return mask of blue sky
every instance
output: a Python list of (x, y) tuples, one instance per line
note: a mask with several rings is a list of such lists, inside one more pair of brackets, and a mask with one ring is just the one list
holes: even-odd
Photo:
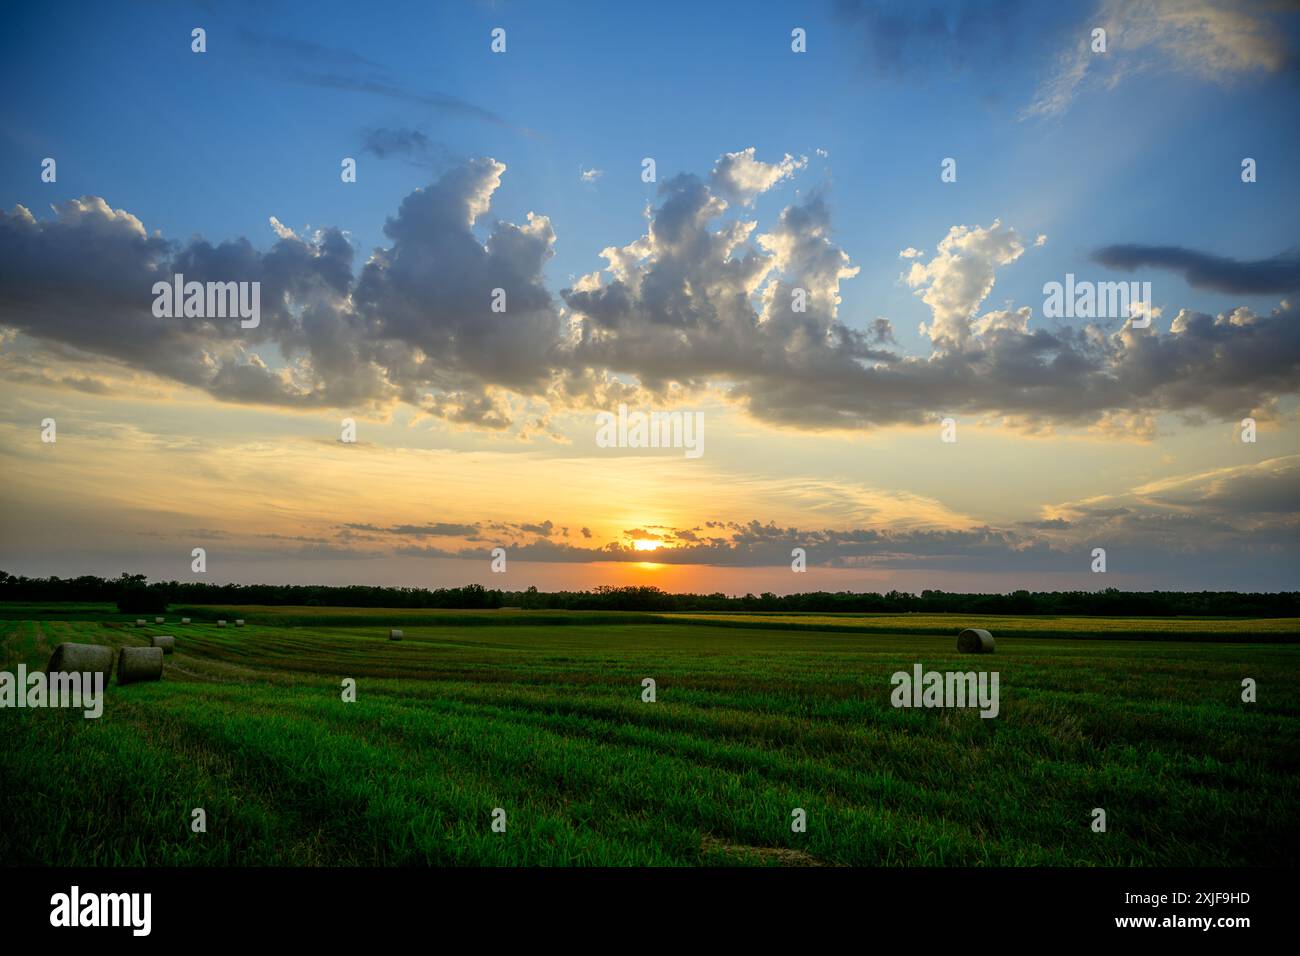
[[(878, 38), (836, 4), (473, 4), (397, 3), (381, 18), (346, 4), (72, 4), (48, 11), (22, 8), (0, 44), (13, 76), (30, 82), (6, 107), (0, 173), (9, 186), (5, 200), (40, 208), (49, 193), (31, 173), (46, 154), (60, 159), (60, 195), (101, 194), (169, 237), (247, 238), (269, 247), (271, 214), (291, 227), (333, 225), (349, 231), (362, 254), (381, 243), (383, 219), (437, 171), (360, 152), (368, 129), (417, 129), (445, 148), (444, 162), (490, 154), (510, 170), (494, 202), (494, 213), (517, 222), (531, 209), (551, 217), (559, 239), (547, 274), (557, 287), (599, 266), (599, 249), (636, 238), (654, 187), (640, 182), (641, 157), (655, 156), (661, 174), (706, 173), (719, 154), (752, 146), (769, 162), (787, 152), (812, 158), (808, 172), (759, 199), (756, 212), (774, 214), (798, 188), (830, 190), (837, 241), (863, 270), (843, 291), (846, 319), (891, 315), (905, 338), (926, 312), (897, 282), (899, 249), (932, 246), (953, 223), (1009, 222), (1022, 232), (1050, 236), (1036, 265), (1005, 276), (1006, 295), (1026, 300), (1042, 272), (1105, 275), (1086, 255), (1110, 242), (1175, 243), (1194, 233), (1205, 250), (1245, 258), (1269, 257), (1295, 245), (1294, 218), (1276, 212), (1300, 209), (1300, 183), (1289, 172), (1300, 149), (1293, 76), (1216, 85), (1173, 74), (1143, 74), (1124, 82), (1117, 93), (1085, 92), (1065, 116), (1025, 120), (1020, 114), (1070, 36), (1097, 20), (1091, 4), (1019, 5), (1019, 23), (988, 7), (988, 27), (932, 49), (916, 38)], [(374, 73), (413, 94), (442, 94), (501, 117), (499, 124), (463, 112), (296, 81), (299, 74)], [(1261, 181), (1245, 189), (1236, 175), (1243, 153), (1260, 163)], [(362, 163), (356, 185), (339, 182), (338, 161), (352, 155)], [(958, 183), (940, 184), (937, 163), (948, 155), (958, 159)], [(796, 25), (809, 31), (809, 54), (791, 54), (789, 31)], [(208, 30), (208, 54), (190, 53), (189, 30)], [(507, 54), (489, 52), (490, 30), (507, 29)], [(955, 25), (963, 8), (921, 4)], [(1231, 298), (1202, 293), (1205, 310), (1231, 307)], [(604, 171), (595, 185), (579, 182), (579, 168)], [(912, 4), (880, 5), (904, 18)]]
[[(393, 3), (378, 11), (346, 3), (78, 3), (7, 9), (0, 45), (12, 94), (0, 110), (0, 206), (49, 220), (51, 204), (98, 196), (181, 249), (199, 236), (213, 244), (245, 238), (262, 258), (278, 247), (273, 216), (315, 257), (315, 229), (342, 229), (358, 278), (373, 249), (395, 247), (383, 229), (410, 195), (489, 156), (506, 166), (473, 233), (483, 244), (498, 226), (544, 215), (554, 233), (538, 270), (546, 322), (582, 317), (583, 300), (563, 293), (606, 266), (601, 249), (628, 246), (647, 232), (647, 207), (663, 209), (675, 174), (691, 173), (723, 196), (713, 169), (723, 155), (747, 149), (773, 169), (788, 153), (799, 168), (743, 201), (736, 195), (713, 225), (756, 221), (749, 249), (776, 230), (785, 209), (823, 209), (803, 237), (822, 236), (858, 273), (828, 281), (826, 325), (863, 333), (887, 318), (897, 350), (861, 382), (891, 398), (832, 397), (826, 407), (867, 423), (862, 429), (833, 433), (806, 405), (818, 375), (789, 386), (768, 355), (761, 370), (723, 361), (680, 374), (697, 401), (727, 424), (711, 438), (721, 475), (737, 480), (843, 481), (869, 487), (866, 511), (838, 511), (842, 497), (779, 505), (777, 490), (726, 520), (829, 522), (842, 532), (869, 513), (885, 525), (971, 528), (1046, 520), (1135, 486), (1188, 481), (1229, 466), (1218, 443), (1242, 415), (1258, 409), (1274, 435), (1251, 459), (1293, 491), (1297, 440), (1286, 331), (1227, 357), (1187, 350), (1113, 369), (1132, 396), (1097, 402), (1105, 374), (1078, 388), (1078, 416), (1066, 385), (1037, 414), (1021, 400), (1050, 362), (1000, 392), (987, 369), (1026, 370), (1012, 350), (946, 373), (931, 295), (952, 262), (915, 284), (899, 279), (956, 227), (1015, 233), (1024, 251), (996, 264), (996, 284), (967, 303), (970, 320), (995, 309), (1029, 307), (1029, 332), (1060, 327), (1042, 315), (1043, 283), (1064, 279), (1150, 279), (1166, 342), (1176, 314), (1274, 316), (1297, 288), (1252, 279), (1252, 264), (1277, 257), (1294, 275), (1300, 190), (1296, 12), (1248, 1), (1099, 0), (1095, 2), (602, 4)], [(364, 415), (381, 446), (564, 458), (593, 451), (583, 414), (611, 392), (599, 388), (570, 403), (519, 376), (575, 376), (575, 368), (493, 373), (451, 358), (434, 376), (413, 381), (372, 355), (356, 372), (384, 382), (376, 392), (316, 389), (304, 403), (237, 396), (171, 357), (137, 361), (38, 315), (43, 305), (18, 274), (0, 276), (0, 333), (10, 325), (11, 399), (24, 415), (55, 404), (80, 421), (172, 441), (197, 421), (214, 446), (334, 432), (340, 413)], [(1047, 475), (1036, 489), (988, 470), (968, 486), (944, 485), (930, 440), (927, 389), (951, 406), (960, 375), (982, 375), (991, 394), (959, 403), (1022, 475)], [(243, 346), (215, 340), (197, 346), (246, 371), (250, 361), (283, 370), (287, 348), (305, 350), (320, 382), (328, 350), (295, 332)], [(597, 372), (659, 392), (669, 358), (638, 354), (624, 317), (629, 352)], [(1174, 248), (1173, 263), (1124, 271), (1098, 264), (1099, 248)], [(498, 412), (518, 397), (510, 429), (463, 427), (477, 387)], [(512, 517), (519, 528), (550, 518), (581, 527), (574, 501), (537, 501)], [(1228, 278), (1189, 285), (1196, 256), (1229, 259)], [(1126, 484), (1087, 490), (1077, 477), (1088, 460)], [(607, 539), (621, 540), (655, 514), (610, 516)], [(1097, 444), (1095, 435), (1142, 418), (1133, 444)], [(1213, 379), (1202, 402), (1169, 376), (1177, 369)], [(898, 355), (917, 359), (913, 385), (888, 378)], [(1097, 24), (1110, 28), (1107, 54), (1088, 54), (1088, 35)], [(449, 413), (436, 394), (447, 377), (463, 379)], [(58, 183), (40, 181), (41, 159), (58, 159)], [(340, 182), (342, 158), (358, 160), (358, 182)], [(957, 182), (940, 182), (940, 160), (957, 159)], [(1258, 182), (1240, 181), (1242, 157), (1257, 160)], [(190, 52), (192, 28), (207, 30), (207, 53)], [(490, 52), (491, 30), (506, 29), (507, 53)], [(641, 159), (656, 159), (658, 183), (641, 181)], [(794, 27), (807, 30), (807, 53), (791, 52)], [(460, 522), (491, 522), (492, 515), (465, 509)], [(1246, 374), (1264, 353), (1278, 366)], [(319, 527), (306, 536), (344, 546)], [(103, 546), (104, 562), (132, 554)], [(1101, 321), (1104, 334), (1118, 334), (1122, 321)], [(32, 495), (50, 478), (32, 471)], [(354, 305), (333, 305), (351, 322)]]

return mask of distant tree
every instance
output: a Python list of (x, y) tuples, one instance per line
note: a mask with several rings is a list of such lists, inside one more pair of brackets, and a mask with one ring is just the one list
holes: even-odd
[(160, 588), (148, 587), (134, 582), (122, 588), (117, 600), (117, 607), (120, 612), (128, 614), (163, 613), (168, 609), (167, 593)]
[(170, 603), (474, 609), (518, 606), (542, 609), (652, 611), (725, 611), (748, 610), (859, 613), (931, 613), (1059, 615), (1300, 617), (1300, 592), (1247, 593), (1231, 592), (1125, 592), (1111, 587), (1102, 591), (1036, 592), (1020, 590), (1007, 594), (963, 594), (927, 589), (918, 594), (895, 590), (886, 593), (812, 592), (784, 595), (671, 594), (655, 587), (600, 586), (584, 591), (541, 592), (534, 586), (522, 591), (489, 590), (478, 584), (436, 589), (357, 586), (249, 585), (168, 581), (149, 584), (145, 575), (124, 573), (117, 577), (29, 578), (0, 570), (0, 602), (116, 602), (123, 613), (161, 613)]

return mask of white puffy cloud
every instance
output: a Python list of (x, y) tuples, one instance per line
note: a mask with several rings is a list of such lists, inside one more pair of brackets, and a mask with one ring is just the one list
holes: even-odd
[(933, 318), (926, 331), (938, 347), (962, 348), (972, 334), (971, 321), (975, 311), (993, 288), (996, 270), (1018, 259), (1025, 250), (1016, 231), (995, 220), (989, 228), (954, 226), (938, 245), (936, 254), (928, 263), (914, 262), (906, 278), (907, 282), (932, 310)]
[(777, 163), (766, 163), (756, 159), (756, 147), (750, 147), (744, 150), (724, 154), (715, 163), (711, 180), (713, 187), (724, 196), (745, 203), (750, 203), (760, 194), (764, 193), (806, 166), (808, 162), (806, 156), (796, 159), (787, 153)]

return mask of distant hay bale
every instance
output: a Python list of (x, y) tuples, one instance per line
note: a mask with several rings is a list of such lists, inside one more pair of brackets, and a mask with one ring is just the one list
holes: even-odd
[(244, 619), (236, 619), (235, 624), (238, 628), (244, 626)]
[(957, 639), (957, 648), (960, 653), (994, 653), (995, 643), (992, 634), (987, 630), (979, 628), (967, 628), (960, 632)]
[(151, 646), (158, 647), (163, 649), (164, 654), (169, 654), (173, 653), (175, 645), (175, 637), (171, 635), (154, 635), (151, 639)]
[(397, 641), (403, 639), (403, 631), (399, 629), (390, 629), (389, 638), (391, 640)]
[(217, 626), (222, 628), (226, 627), (227, 622), (223, 619), (219, 619), (217, 622)]
[(164, 648), (154, 646), (152, 647), (123, 647), (119, 653), (117, 673), (117, 684), (123, 685), (137, 682), (159, 680), (162, 676)]
[(189, 625), (191, 623), (191, 619), (188, 617), (183, 617), (181, 620), (181, 624), (185, 625)]
[(147, 623), (145, 619), (136, 619), (135, 626), (139, 627), (143, 626)]
[(113, 649), (105, 646), (76, 643), (60, 643), (54, 649), (47, 665), (47, 673), (102, 672), (106, 682), (111, 674), (113, 665)]
[(161, 624), (165, 622), (165, 618), (161, 616), (155, 616), (155, 624)]

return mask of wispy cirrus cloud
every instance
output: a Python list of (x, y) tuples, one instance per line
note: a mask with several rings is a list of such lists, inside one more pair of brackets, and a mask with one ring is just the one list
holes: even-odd
[(391, 74), (387, 67), (351, 51), (323, 45), (299, 38), (264, 34), (244, 28), (237, 33), (240, 41), (251, 54), (270, 64), (286, 78), (301, 84), (342, 91), (362, 93), (505, 127), (512, 125), (493, 111), (453, 95), (406, 85)]
[[(1049, 79), (1040, 86), (1021, 118), (1046, 118), (1063, 115), (1086, 86), (1097, 85), (1112, 89), (1136, 74), (1158, 71), (1182, 72), (1221, 86), (1253, 75), (1276, 74), (1295, 66), (1297, 16), (1300, 10), (1295, 4), (1255, 0), (1102, 0), (1092, 15), (1075, 21)], [(1106, 30), (1106, 53), (1092, 52), (1092, 30)]]

